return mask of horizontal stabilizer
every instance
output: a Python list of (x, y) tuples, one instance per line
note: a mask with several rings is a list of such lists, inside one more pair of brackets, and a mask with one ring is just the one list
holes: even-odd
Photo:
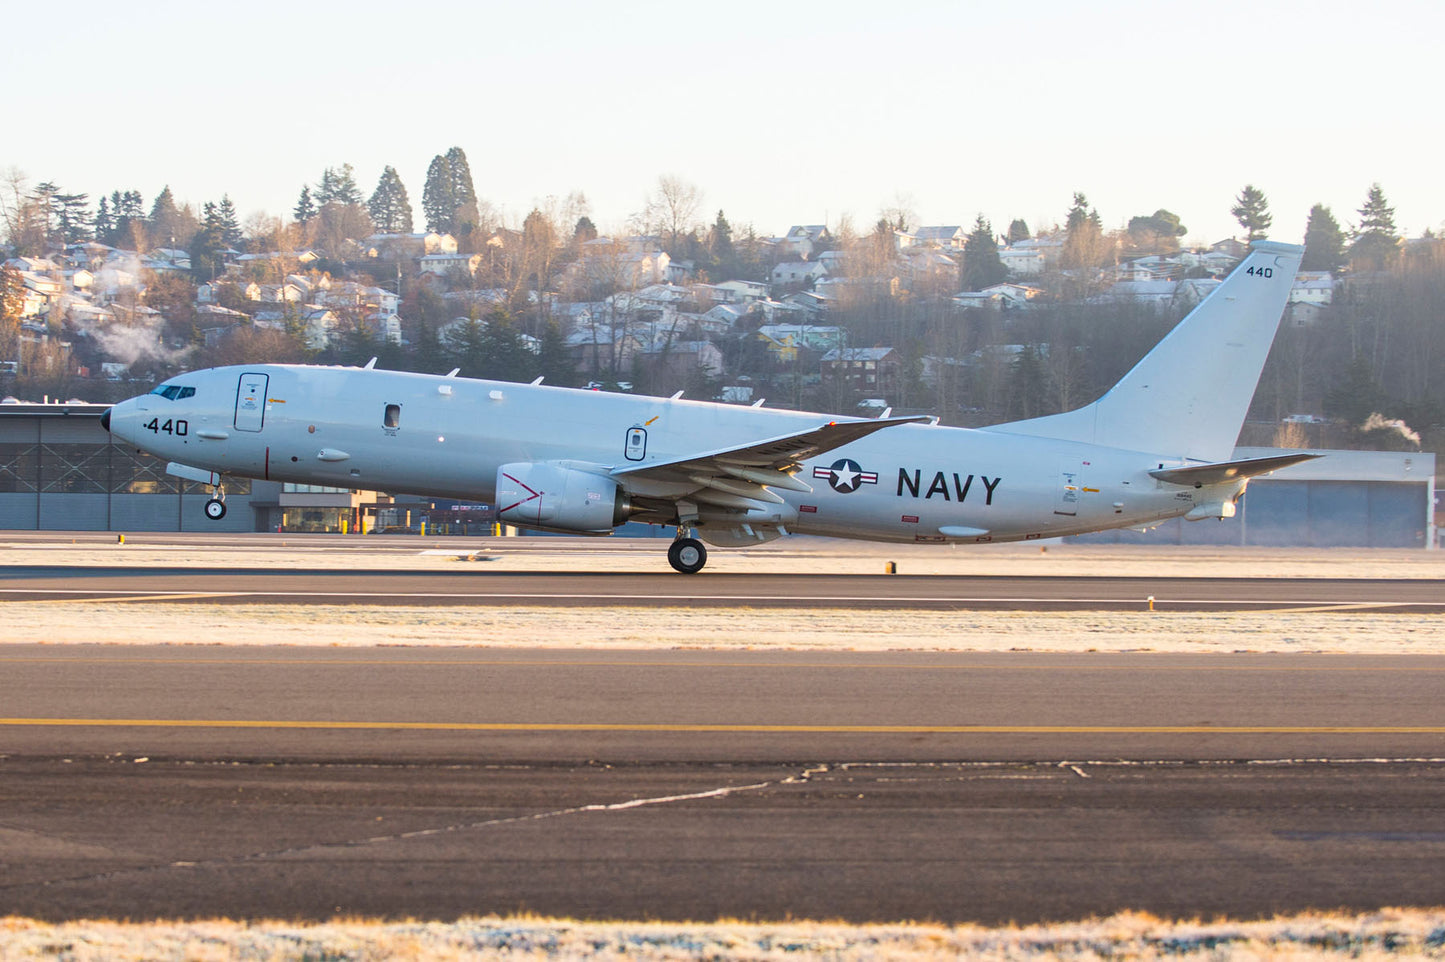
[(1192, 465), (1184, 467), (1153, 470), (1148, 472), (1153, 477), (1167, 483), (1191, 486), (1214, 484), (1262, 475), (1291, 465), (1318, 458), (1323, 455), (1303, 453), (1296, 453), (1287, 455), (1214, 463)]

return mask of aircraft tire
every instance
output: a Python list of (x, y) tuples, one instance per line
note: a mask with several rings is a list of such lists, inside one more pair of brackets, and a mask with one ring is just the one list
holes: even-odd
[(204, 510), (206, 517), (213, 521), (218, 521), (224, 518), (227, 512), (226, 506), (224, 502), (214, 498), (209, 500), (205, 503)]
[(668, 559), (673, 568), (682, 574), (693, 574), (699, 572), (705, 566), (707, 557), (706, 549), (701, 541), (691, 538), (684, 538), (673, 541), (668, 550)]

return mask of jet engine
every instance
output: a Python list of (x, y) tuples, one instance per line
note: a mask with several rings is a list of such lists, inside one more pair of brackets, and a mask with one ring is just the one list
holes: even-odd
[(576, 533), (610, 533), (614, 527), (626, 521), (632, 511), (630, 501), (615, 480), (606, 476), (552, 463), (519, 462), (504, 464), (498, 469), (495, 498), (498, 521), (523, 526)]

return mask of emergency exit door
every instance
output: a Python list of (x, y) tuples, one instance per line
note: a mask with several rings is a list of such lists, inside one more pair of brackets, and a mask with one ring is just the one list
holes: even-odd
[(238, 431), (261, 432), (263, 425), (269, 378), (265, 373), (243, 373), (239, 380), (235, 411), (234, 426)]

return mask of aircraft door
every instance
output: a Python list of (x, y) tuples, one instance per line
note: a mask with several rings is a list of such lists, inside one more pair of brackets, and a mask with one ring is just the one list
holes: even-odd
[(645, 458), (647, 442), (647, 430), (643, 427), (633, 427), (628, 430), (625, 442), (624, 453), (626, 458), (631, 461), (640, 461)]
[(234, 426), (239, 431), (260, 432), (263, 426), (269, 379), (268, 375), (260, 373), (243, 373), (239, 379), (235, 411)]

